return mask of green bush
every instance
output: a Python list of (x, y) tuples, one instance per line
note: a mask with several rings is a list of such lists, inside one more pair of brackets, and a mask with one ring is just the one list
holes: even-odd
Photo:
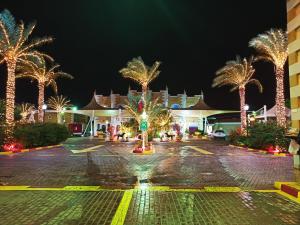
[(17, 141), (21, 143), (27, 148), (34, 147), (38, 147), (58, 144), (66, 140), (69, 136), (70, 135), (68, 130), (66, 126), (54, 123), (39, 123), (35, 124), (31, 124), (17, 125), (15, 128), (14, 133), (14, 137)]
[(277, 125), (276, 123), (257, 123), (248, 128), (248, 136), (246, 135), (242, 135), (240, 131), (240, 129), (231, 132), (228, 139), (230, 143), (235, 145), (246, 146), (257, 149), (265, 149), (269, 147), (270, 146), (274, 146), (278, 145), (279, 147), (287, 149), (287, 148), (289, 144), (289, 139), (285, 137), (286, 131), (286, 129)]
[(279, 126), (275, 123), (257, 123), (252, 126), (248, 129), (249, 135), (247, 139), (247, 144), (249, 147), (256, 148), (262, 148), (264, 149), (270, 146), (274, 146), (278, 145), (278, 146), (286, 149), (288, 147), (289, 141), (290, 140), (285, 137), (286, 131), (286, 129), (280, 126)]
[(241, 132), (242, 131), (238, 128), (239, 129), (233, 130), (231, 131), (228, 137), (228, 139), (229, 143), (235, 145), (242, 146), (246, 145), (247, 141), (247, 137), (242, 135)]

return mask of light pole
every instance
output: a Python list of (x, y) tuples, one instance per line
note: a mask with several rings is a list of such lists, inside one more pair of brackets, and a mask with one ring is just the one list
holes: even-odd
[(245, 104), (244, 106), (244, 110), (246, 114), (246, 134), (248, 138), (248, 121), (247, 112), (249, 109), (250, 108), (248, 104)]
[(45, 112), (47, 108), (47, 105), (45, 104), (42, 105), (43, 113), (43, 124), (45, 121)]
[(148, 118), (146, 111), (144, 110), (141, 116), (142, 118), (141, 126), (142, 134), (142, 149), (144, 152), (145, 148), (145, 133), (147, 129), (147, 116)]

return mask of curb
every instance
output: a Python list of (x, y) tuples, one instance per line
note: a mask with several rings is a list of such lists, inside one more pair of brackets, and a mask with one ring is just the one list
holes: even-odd
[(290, 153), (286, 153), (270, 152), (266, 151), (268, 150), (263, 150), (250, 148), (238, 146), (232, 145), (228, 145), (229, 147), (238, 148), (243, 150), (257, 152), (263, 154), (267, 154), (281, 157), (292, 156)]
[(275, 182), (274, 185), (275, 188), (295, 198), (300, 202), (300, 184), (295, 182)]
[(61, 147), (63, 145), (61, 144), (57, 145), (55, 145), (40, 147), (33, 148), (23, 149), (17, 152), (0, 152), (0, 155), (9, 155), (13, 154), (22, 153), (36, 151), (49, 149), (57, 147)]

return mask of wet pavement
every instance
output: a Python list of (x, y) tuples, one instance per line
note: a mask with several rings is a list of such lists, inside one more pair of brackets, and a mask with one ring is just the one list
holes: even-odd
[[(281, 157), (246, 151), (230, 147), (221, 141), (196, 140), (179, 143), (155, 143), (155, 153), (151, 155), (140, 155), (132, 154), (133, 143), (102, 142), (97, 139), (81, 138), (71, 138), (63, 146), (53, 149), (0, 156), (0, 187), (13, 186), (28, 186), (36, 188), (50, 188), (46, 190), (34, 191), (0, 191), (0, 224), (10, 225), (55, 224), (195, 224), (300, 224), (300, 205), (278, 194), (274, 189), (274, 181), (291, 182), (300, 182), (300, 171), (292, 169), (292, 157)], [(107, 190), (91, 191), (66, 191), (58, 189), (66, 186), (99, 186)], [(201, 190), (208, 187), (215, 187), (221, 190), (209, 193)], [(238, 187), (240, 191), (236, 192), (226, 192), (223, 188)], [(270, 190), (270, 192), (260, 192), (256, 190)], [(162, 187), (155, 190), (147, 187)], [(170, 188), (177, 191), (166, 190), (164, 187)], [(54, 192), (51, 188), (59, 188)]]

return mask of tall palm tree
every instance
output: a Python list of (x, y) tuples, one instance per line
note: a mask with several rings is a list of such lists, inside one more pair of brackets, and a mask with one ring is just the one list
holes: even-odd
[(255, 48), (259, 55), (257, 58), (258, 60), (260, 59), (271, 62), (275, 65), (276, 87), (276, 115), (277, 123), (281, 126), (286, 126), (285, 98), (284, 97), (284, 66), (286, 62), (288, 55), (288, 46), (287, 33), (280, 29), (272, 29), (262, 34), (261, 34), (254, 38), (249, 42), (249, 46)]
[(61, 113), (62, 114), (64, 110), (64, 108), (69, 106), (70, 100), (69, 100), (65, 97), (61, 95), (59, 96), (57, 96), (53, 97), (53, 96), (48, 99), (48, 106), (53, 109), (57, 112), (57, 123), (61, 124), (63, 122)]
[(36, 51), (35, 48), (44, 44), (52, 41), (51, 37), (33, 39), (32, 41), (29, 41), (29, 37), (32, 33), (35, 27), (35, 23), (31, 23), (25, 27), (24, 23), (21, 21), (17, 24), (13, 16), (9, 11), (5, 9), (0, 14), (0, 63), (5, 62), (7, 66), (8, 76), (7, 74), (6, 97), (6, 114), (5, 112), (6, 123), (9, 127), (13, 125), (14, 119), (15, 97), (15, 76), (16, 64), (20, 62), (27, 64), (29, 63), (29, 58), (34, 58), (38, 60), (42, 57), (52, 58), (47, 55), (43, 53)]
[(38, 89), (39, 93), (38, 98), (38, 120), (39, 122), (43, 122), (44, 118), (44, 112), (42, 108), (44, 101), (45, 87), (50, 86), (51, 86), (56, 94), (57, 94), (57, 88), (56, 79), (60, 77), (66, 77), (64, 78), (74, 79), (72, 78), (74, 77), (67, 73), (57, 70), (60, 66), (57, 64), (51, 66), (47, 66), (47, 62), (43, 59), (39, 59), (41, 60), (35, 61), (33, 59), (33, 62), (25, 65), (21, 64), (18, 68), (18, 72), (16, 76), (16, 78), (29, 78), (37, 81), (38, 83)]
[[(160, 73), (158, 69), (161, 63), (157, 61), (150, 67), (146, 65), (145, 64), (141, 57), (133, 58), (133, 59), (127, 63), (127, 67), (124, 68), (119, 71), (122, 75), (124, 78), (128, 78), (133, 80), (142, 86), (142, 95), (141, 99), (143, 103), (144, 107), (144, 112), (147, 113), (145, 107), (147, 103), (146, 100), (147, 96), (147, 92), (148, 86)], [(147, 132), (143, 132), (143, 139), (145, 140), (146, 146), (148, 143), (148, 134)], [(148, 120), (148, 124), (150, 124), (149, 119), (146, 120)]]
[(227, 85), (232, 86), (231, 91), (239, 90), (240, 101), (241, 123), (241, 131), (244, 132), (247, 125), (247, 118), (245, 108), (244, 110), (245, 104), (245, 93), (246, 85), (252, 83), (258, 87), (261, 93), (263, 89), (261, 83), (256, 79), (251, 78), (256, 70), (252, 67), (253, 57), (251, 57), (247, 60), (246, 58), (242, 59), (237, 55), (236, 60), (232, 61), (228, 61), (225, 66), (216, 72), (216, 77), (213, 82), (213, 87), (218, 87)]

